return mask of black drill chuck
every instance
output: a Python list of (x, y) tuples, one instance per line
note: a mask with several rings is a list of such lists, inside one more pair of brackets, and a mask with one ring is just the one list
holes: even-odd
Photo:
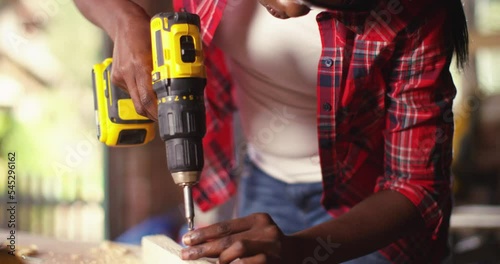
[(171, 173), (193, 171), (201, 172), (204, 164), (203, 154), (202, 139), (206, 133), (204, 97), (204, 87), (207, 80), (203, 78), (180, 78), (176, 79), (170, 79), (169, 85), (167, 80), (154, 83), (153, 88), (157, 94), (159, 103), (158, 106), (158, 114), (159, 132), (161, 137), (165, 142), (166, 146), (168, 167)]

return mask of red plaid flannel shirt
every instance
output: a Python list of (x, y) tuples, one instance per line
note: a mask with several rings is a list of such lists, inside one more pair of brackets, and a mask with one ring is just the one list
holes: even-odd
[[(449, 43), (446, 39), (449, 24), (446, 5), (449, 0), (438, 1), (382, 0), (371, 12), (326, 11), (319, 14), (317, 20), (322, 42), (322, 51), (317, 73), (317, 119), (318, 145), (324, 185), (323, 205), (334, 217), (342, 214), (372, 194), (385, 190), (397, 191), (408, 198), (419, 211), (428, 231), (402, 239), (379, 251), (395, 263), (438, 263), (447, 253), (447, 236), (451, 207), (450, 170), (453, 129), (452, 101), (455, 95), (455, 89), (449, 69), (452, 54)], [(224, 53), (213, 44), (212, 40), (225, 8), (232, 8), (242, 0), (174, 0), (175, 10), (183, 8), (200, 16), (207, 68), (207, 134), (204, 140), (206, 162), (200, 183), (194, 193), (196, 201), (203, 210), (207, 210), (226, 201), (236, 190), (235, 177), (231, 172), (234, 165), (232, 130), (232, 114), (237, 108), (233, 99), (231, 75), (225, 64)]]

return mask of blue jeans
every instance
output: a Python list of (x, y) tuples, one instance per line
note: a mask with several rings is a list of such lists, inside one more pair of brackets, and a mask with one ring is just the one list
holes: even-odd
[[(238, 216), (241, 217), (260, 212), (268, 213), (285, 234), (291, 234), (325, 222), (332, 219), (332, 218), (320, 204), (323, 190), (321, 183), (288, 184), (271, 177), (246, 158), (238, 192)], [(385, 264), (392, 263), (376, 251), (365, 256), (343, 263), (350, 264)], [(304, 263), (315, 263), (312, 259), (311, 261), (304, 260)]]

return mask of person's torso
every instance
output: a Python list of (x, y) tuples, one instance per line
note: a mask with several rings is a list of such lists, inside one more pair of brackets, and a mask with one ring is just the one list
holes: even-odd
[(215, 44), (225, 51), (228, 66), (235, 82), (236, 102), (242, 122), (242, 126), (249, 148), (249, 156), (259, 167), (274, 177), (289, 183), (300, 182), (321, 182), (321, 170), (318, 160), (318, 149), (316, 123), (316, 90), (317, 70), (321, 49), (321, 43), (316, 18), (317, 11), (312, 11), (306, 16), (284, 20), (278, 19), (269, 14), (267, 10), (256, 1), (241, 1), (236, 4), (227, 6), (214, 38)]

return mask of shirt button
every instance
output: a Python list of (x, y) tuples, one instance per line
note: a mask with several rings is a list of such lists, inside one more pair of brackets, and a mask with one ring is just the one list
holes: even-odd
[(328, 67), (329, 68), (333, 66), (333, 60), (329, 58), (328, 59), (324, 59), (323, 62), (324, 66)]
[(324, 103), (323, 106), (322, 106), (325, 111), (331, 111), (332, 109), (332, 107), (330, 103)]

